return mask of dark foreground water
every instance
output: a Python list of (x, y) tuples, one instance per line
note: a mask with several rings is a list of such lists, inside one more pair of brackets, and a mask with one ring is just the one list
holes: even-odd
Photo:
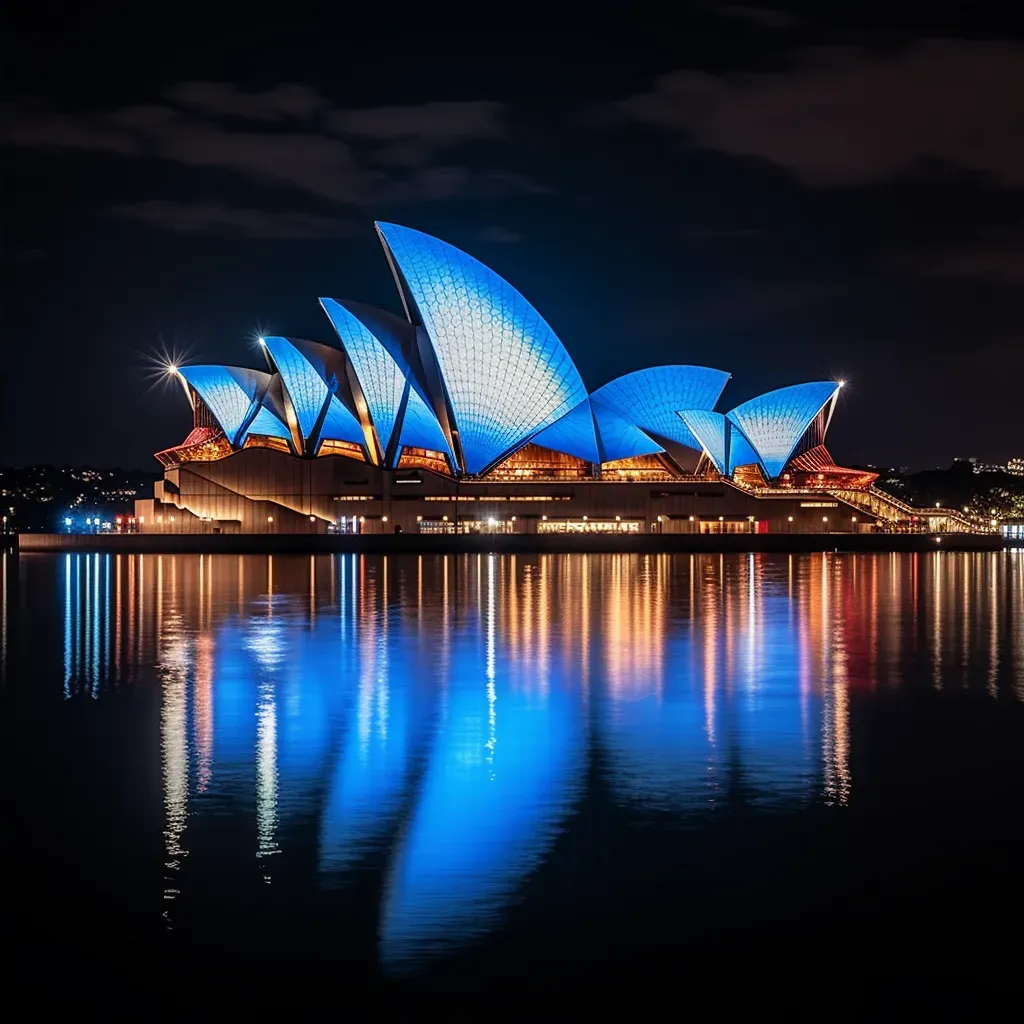
[(987, 957), (1024, 911), (1024, 553), (923, 555), (318, 557), (65, 555), (4, 557), (2, 726), (5, 925), (24, 957), (65, 967), (85, 961), (120, 967), (134, 960), (273, 975), (285, 966), (387, 986), (521, 986), (678, 978), (692, 970), (745, 969), (777, 959), (844, 975), (936, 954), (961, 969), (975, 956)]

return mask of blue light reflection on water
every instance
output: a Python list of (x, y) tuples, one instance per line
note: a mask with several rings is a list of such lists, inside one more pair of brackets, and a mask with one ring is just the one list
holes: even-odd
[(342, 889), (373, 864), (380, 864), (380, 963), (399, 972), (496, 930), (599, 784), (626, 813), (695, 827), (727, 806), (767, 813), (857, 803), (851, 712), (854, 701), (902, 684), (908, 665), (924, 664), (930, 687), (957, 691), (981, 673), (989, 698), (1024, 700), (1024, 556), (925, 556), (521, 556), (296, 558), (70, 555), (32, 565), (51, 567), (63, 644), (54, 672), (66, 700), (111, 700), (129, 684), (161, 687), (159, 757), (163, 790), (165, 918), (172, 928), (191, 879), (208, 870), (192, 840), (215, 815), (233, 814), (253, 824), (239, 856), (269, 885), (300, 848), (313, 847), (315, 887)]

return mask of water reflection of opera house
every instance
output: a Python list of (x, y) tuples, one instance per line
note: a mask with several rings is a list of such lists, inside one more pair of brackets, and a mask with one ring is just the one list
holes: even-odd
[[(908, 685), (909, 666), (923, 669), (928, 690), (964, 686), (979, 654), (989, 696), (1021, 695), (1021, 566), (997, 557), (932, 553), (926, 556), (611, 555), (285, 556), (74, 554), (28, 563), (62, 588), (64, 695), (71, 700), (117, 701), (118, 693), (159, 684), (162, 699), (150, 755), (163, 785), (164, 909), (172, 921), (192, 886), (229, 860), (240, 875), (271, 881), (313, 851), (318, 885), (333, 891), (370, 863), (385, 863), (379, 938), (384, 962), (400, 964), (418, 952), (464, 941), (492, 927), (583, 806), (595, 765), (606, 795), (618, 806), (688, 819), (738, 804), (771, 812), (851, 802), (865, 776), (865, 705), (857, 697)], [(241, 823), (226, 850), (209, 844), (210, 829), (221, 829), (226, 815)]]
[(278, 557), (97, 555), (63, 557), (65, 695), (103, 697), (111, 679), (126, 687), (156, 671), (162, 686), (159, 757), (163, 773), (168, 915), (174, 915), (183, 872), (205, 871), (193, 848), (198, 835), (233, 802), (237, 814), (255, 814), (254, 846), (236, 854), (270, 881), (303, 829), (316, 828), (320, 884), (336, 886), (371, 856), (391, 850), (382, 913), (381, 950), (389, 961), (484, 931), (543, 858), (582, 800), (591, 750), (600, 749), (615, 800), (694, 814), (738, 798), (774, 808), (819, 799), (844, 803), (849, 794), (847, 679), (848, 641), (820, 616), (844, 581), (832, 562), (797, 573), (761, 560), (655, 556)]
[[(716, 412), (731, 374), (699, 365), (666, 365), (630, 372), (589, 393), (568, 352), (538, 311), (515, 289), (483, 264), (445, 242), (408, 228), (382, 223), (377, 227), (401, 295), (405, 318), (358, 302), (321, 299), (335, 338), (329, 343), (279, 337), (261, 338), (267, 369), (206, 365), (175, 367), (193, 411), (193, 429), (181, 444), (157, 454), (165, 470), (152, 498), (136, 503), (137, 529), (146, 533), (490, 532), (495, 533), (855, 532), (910, 524), (912, 510), (874, 488), (875, 474), (838, 467), (824, 444), (842, 382), (820, 381), (786, 387)], [(932, 510), (928, 525), (938, 530), (966, 527), (955, 513)]]

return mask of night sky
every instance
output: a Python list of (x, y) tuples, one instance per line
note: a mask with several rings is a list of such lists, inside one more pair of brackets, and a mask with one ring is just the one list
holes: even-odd
[(191, 419), (181, 389), (154, 382), (151, 363), (162, 349), (190, 361), (263, 365), (253, 339), (261, 332), (331, 340), (317, 297), (353, 298), (401, 310), (372, 222), (386, 219), (428, 231), (472, 253), (522, 290), (559, 333), (591, 390), (626, 371), (660, 363), (697, 363), (731, 371), (722, 409), (772, 388), (811, 379), (846, 377), (829, 444), (839, 461), (929, 467), (965, 454), (996, 462), (1024, 452), (1024, 41), (1011, 25), (929, 6), (817, 4), (783, 10), (710, 3), (674, 8), (670, 22), (604, 26), (590, 20), (570, 33), (495, 8), (478, 14), (472, 31), (405, 23), (394, 13), (375, 31), (347, 20), (344, 3), (315, 23), (289, 25), (286, 5), (229, 27), (176, 6), (160, 26), (39, 3), (6, 20), (0, 155), (3, 177), (3, 343), (0, 463), (63, 462), (158, 469), (151, 453), (182, 441)]

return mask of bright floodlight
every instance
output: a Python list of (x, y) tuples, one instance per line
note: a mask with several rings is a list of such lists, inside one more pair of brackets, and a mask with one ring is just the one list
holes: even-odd
[(260, 345), (262, 346), (266, 344), (265, 339), (263, 336), (258, 336), (257, 340)]
[(840, 388), (844, 387), (846, 382), (842, 379), (841, 379), (837, 381), (837, 386)]

